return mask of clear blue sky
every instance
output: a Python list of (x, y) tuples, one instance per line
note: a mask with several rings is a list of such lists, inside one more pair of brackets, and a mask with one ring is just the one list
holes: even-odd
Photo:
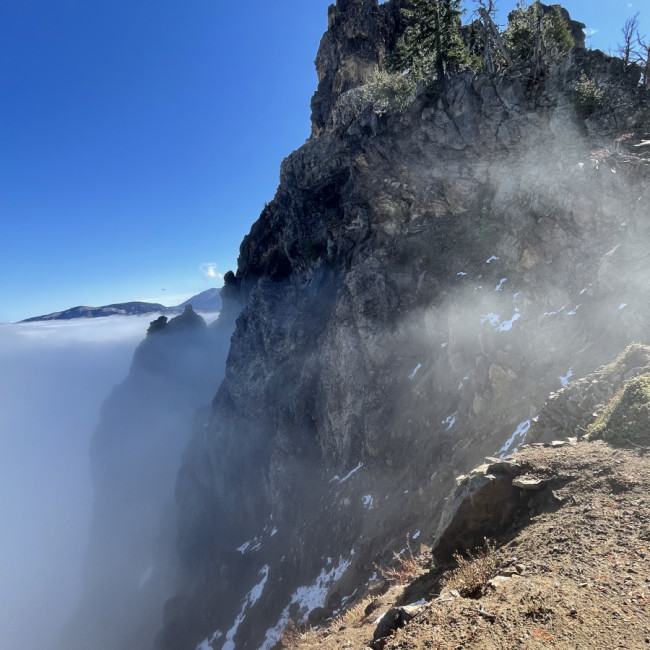
[[(250, 1), (244, 4), (217, 0), (0, 0), (0, 321), (14, 320), (82, 304), (94, 305), (142, 299), (172, 304), (219, 282), (204, 280), (200, 265), (214, 263), (219, 274), (235, 267), (240, 241), (276, 190), (281, 159), (304, 142), (310, 132), (309, 101), (317, 83), (313, 62), (322, 33), (326, 30), (328, 0)], [(574, 1), (564, 2), (574, 18), (588, 24), (589, 46), (613, 51), (625, 18), (642, 8), (640, 0)], [(499, 2), (505, 11), (515, 3)]]

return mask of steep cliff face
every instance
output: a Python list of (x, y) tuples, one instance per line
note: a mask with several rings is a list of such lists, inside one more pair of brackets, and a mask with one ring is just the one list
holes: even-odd
[(208, 405), (223, 375), (228, 342), (234, 319), (225, 317), (219, 325), (210, 327), (189, 306), (181, 315), (169, 320), (164, 315), (152, 322), (146, 338), (136, 349), (128, 377), (115, 389), (103, 405), (100, 421), (91, 442), (91, 469), (95, 495), (91, 530), (84, 567), (84, 590), (81, 603), (58, 645), (63, 650), (119, 650), (150, 647), (153, 635), (160, 624), (163, 602), (171, 595), (174, 573), (174, 545), (176, 521), (173, 500), (173, 487), (180, 465), (181, 453), (189, 440), (192, 418), (194, 427), (202, 426), (206, 414), (196, 410)]
[[(404, 542), (407, 533), (432, 534), (454, 476), (472, 467), (486, 454), (504, 453), (521, 441), (548, 394), (568, 380), (594, 370), (632, 340), (647, 341), (648, 295), (648, 166), (637, 153), (650, 119), (650, 104), (634, 73), (624, 74), (617, 60), (578, 48), (540, 83), (530, 84), (524, 72), (497, 77), (459, 72), (443, 89), (422, 87), (404, 112), (377, 111), (356, 89), (393, 39), (398, 2), (340, 1), (330, 11), (330, 25), (317, 59), (320, 81), (313, 103), (314, 137), (282, 163), (279, 191), (242, 243), (237, 274), (227, 277), (226, 292), (244, 305), (233, 335), (224, 381), (216, 394), (207, 426), (196, 432), (186, 452), (177, 484), (179, 575), (176, 594), (168, 603), (156, 646), (161, 650), (271, 647), (288, 621), (335, 612), (373, 570), (374, 558)], [(575, 87), (583, 70), (605, 90), (605, 106), (587, 118), (578, 116)]]

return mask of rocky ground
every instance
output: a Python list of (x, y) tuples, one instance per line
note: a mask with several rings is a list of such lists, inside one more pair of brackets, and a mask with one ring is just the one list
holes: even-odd
[(650, 448), (639, 444), (614, 447), (602, 441), (571, 442), (527, 446), (509, 459), (520, 474), (511, 480), (520, 487), (520, 500), (523, 504), (509, 526), (481, 549), (441, 565), (431, 558), (431, 552), (423, 546), (411, 557), (406, 553), (390, 567), (379, 569), (377, 581), (344, 613), (318, 627), (299, 630), (290, 627), (282, 637), (282, 648), (304, 650), (317, 647), (326, 650), (370, 647), (380, 650), (451, 648), (650, 648)]

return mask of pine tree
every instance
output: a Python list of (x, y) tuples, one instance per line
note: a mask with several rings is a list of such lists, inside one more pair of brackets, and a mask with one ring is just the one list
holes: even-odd
[(412, 9), (402, 9), (408, 25), (390, 61), (392, 69), (409, 70), (418, 78), (422, 78), (435, 72), (438, 80), (443, 81), (448, 74), (458, 69), (467, 62), (468, 52), (460, 32), (460, 18), (464, 12), (461, 6), (461, 0), (411, 0)]

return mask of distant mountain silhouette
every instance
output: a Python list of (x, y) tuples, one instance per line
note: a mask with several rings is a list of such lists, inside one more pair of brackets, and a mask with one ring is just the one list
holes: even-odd
[(196, 295), (179, 305), (168, 307), (159, 303), (151, 303), (138, 301), (119, 303), (96, 307), (90, 306), (78, 306), (61, 311), (26, 319), (20, 322), (31, 322), (55, 320), (67, 320), (79, 318), (92, 318), (119, 315), (141, 315), (158, 312), (166, 314), (182, 313), (186, 305), (192, 305), (195, 311), (206, 312), (218, 312), (221, 308), (220, 289), (211, 288)]

